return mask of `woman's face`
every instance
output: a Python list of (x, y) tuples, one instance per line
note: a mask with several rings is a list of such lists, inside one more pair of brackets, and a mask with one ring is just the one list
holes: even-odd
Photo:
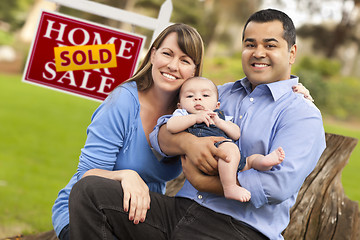
[(178, 37), (176, 32), (172, 32), (164, 39), (162, 43), (158, 49), (152, 49), (151, 59), (152, 67), (152, 75), (154, 82), (154, 86), (160, 88), (164, 91), (170, 92), (174, 92), (178, 90), (185, 80), (195, 75), (196, 66), (192, 59), (181, 50), (178, 45), (177, 41)]

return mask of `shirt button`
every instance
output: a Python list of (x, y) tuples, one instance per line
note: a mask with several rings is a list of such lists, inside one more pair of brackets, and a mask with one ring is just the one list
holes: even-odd
[(254, 98), (251, 98), (249, 99), (251, 103), (252, 102), (254, 101)]
[(243, 117), (243, 115), (241, 115), (240, 114), (239, 119), (242, 119)]
[(198, 195), (198, 199), (202, 200), (201, 199), (204, 197), (202, 195)]

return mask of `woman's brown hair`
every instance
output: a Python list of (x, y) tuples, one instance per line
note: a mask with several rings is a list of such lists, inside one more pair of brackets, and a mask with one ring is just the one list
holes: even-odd
[(178, 23), (169, 26), (161, 32), (150, 47), (148, 52), (142, 62), (137, 72), (128, 80), (125, 82), (135, 81), (137, 85), (138, 90), (142, 91), (146, 90), (151, 87), (153, 83), (151, 67), (152, 67), (151, 60), (151, 55), (152, 49), (158, 49), (161, 45), (164, 39), (172, 32), (176, 32), (178, 36), (178, 44), (181, 50), (193, 60), (196, 66), (195, 76), (201, 76), (202, 72), (203, 59), (204, 53), (204, 47), (202, 39), (200, 35), (197, 30), (190, 26), (182, 23)]

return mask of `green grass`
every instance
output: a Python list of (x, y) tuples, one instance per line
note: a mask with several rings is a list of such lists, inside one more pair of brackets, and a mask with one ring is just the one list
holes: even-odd
[(59, 92), (21, 82), (21, 76), (0, 75), (1, 92), (0, 97), (0, 215), (0, 226), (4, 229), (10, 229), (17, 225), (23, 226), (25, 233), (46, 231), (52, 228), (51, 221), (51, 208), (59, 190), (65, 185), (76, 170), (80, 150), (85, 142), (86, 128), (90, 121), (91, 114), (99, 103)]
[[(13, 229), (19, 226), (23, 234), (46, 231), (52, 229), (51, 218), (51, 208), (59, 190), (65, 185), (76, 170), (79, 155), (86, 138), (86, 128), (90, 122), (90, 116), (100, 103), (21, 82), (21, 75), (0, 75), (1, 92), (0, 97), (0, 238), (5, 237), (1, 235), (1, 229)], [(353, 200), (360, 201), (360, 190), (356, 185), (360, 180), (360, 146), (357, 146), (351, 157), (349, 163), (344, 169), (342, 178), (346, 194)], [(325, 131), (360, 138), (360, 131), (328, 124)]]

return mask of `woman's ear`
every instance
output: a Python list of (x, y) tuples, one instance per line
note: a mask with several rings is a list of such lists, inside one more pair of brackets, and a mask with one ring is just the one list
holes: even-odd
[(151, 53), (150, 62), (153, 63), (153, 60), (156, 52), (156, 48), (154, 46), (151, 50)]

